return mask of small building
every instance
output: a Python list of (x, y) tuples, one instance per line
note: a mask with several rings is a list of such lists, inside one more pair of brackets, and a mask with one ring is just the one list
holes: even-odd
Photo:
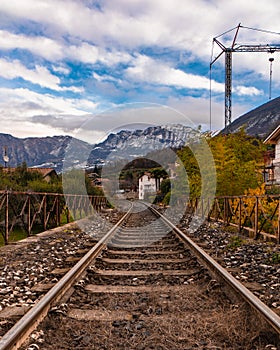
[(274, 145), (275, 149), (271, 154), (265, 165), (264, 174), (265, 182), (268, 184), (280, 185), (280, 124), (264, 141), (265, 144), (269, 144)]
[(142, 200), (146, 199), (147, 195), (156, 195), (156, 194), (160, 189), (160, 187), (161, 179), (152, 177), (150, 173), (146, 173), (140, 177), (139, 180), (139, 199)]
[[(58, 176), (54, 168), (27, 168), (27, 171), (30, 172), (35, 172), (40, 173), (45, 181), (49, 183), (51, 180), (57, 178)], [(17, 168), (11, 167), (6, 167), (8, 168), (3, 168), (3, 171), (7, 173), (11, 173), (15, 172)]]
[(55, 170), (56, 169), (50, 168), (28, 168), (28, 171), (36, 171), (40, 173), (43, 177), (44, 180), (49, 183), (52, 180), (57, 178), (58, 176)]

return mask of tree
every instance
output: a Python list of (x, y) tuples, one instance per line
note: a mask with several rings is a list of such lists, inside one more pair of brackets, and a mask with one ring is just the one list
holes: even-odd
[(249, 136), (242, 130), (236, 133), (227, 135), (219, 135), (209, 141), (210, 146), (215, 160), (217, 175), (217, 195), (240, 195), (244, 194), (246, 190), (257, 188), (262, 183), (262, 177), (259, 170), (263, 162), (263, 157), (264, 147), (261, 141)]
[[(213, 156), (215, 162), (216, 172), (216, 195), (240, 195), (244, 194), (246, 190), (257, 188), (262, 183), (262, 178), (260, 169), (263, 163), (264, 144), (259, 140), (249, 136), (242, 130), (236, 133), (225, 135), (220, 135), (210, 138), (208, 136), (207, 141)], [(214, 180), (211, 174), (211, 169), (207, 169), (207, 160), (203, 151), (197, 153), (197, 148), (202, 145), (198, 143), (191, 148), (185, 147), (177, 153), (184, 165), (189, 179), (190, 193), (190, 197), (199, 197), (201, 193), (202, 180), (201, 171), (198, 164), (204, 164), (203, 175), (203, 179), (209, 179), (209, 188), (215, 185), (210, 182)]]

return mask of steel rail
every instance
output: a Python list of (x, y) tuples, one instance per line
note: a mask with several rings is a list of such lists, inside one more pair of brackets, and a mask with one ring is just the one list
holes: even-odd
[(170, 221), (161, 214), (154, 208), (149, 206), (151, 210), (176, 232), (183, 242), (185, 242), (193, 253), (197, 256), (198, 260), (217, 277), (217, 276), (233, 289), (244, 301), (251, 305), (252, 308), (265, 319), (268, 324), (280, 335), (280, 317), (250, 291), (241, 283), (236, 279), (224, 268), (210, 256), (178, 228)]
[(108, 232), (83, 258), (60, 279), (58, 283), (54, 286), (20, 319), (0, 340), (0, 350), (18, 349), (27, 339), (29, 335), (33, 332), (46, 316), (53, 303), (57, 301), (72, 287), (74, 282), (83, 274), (85, 270), (102, 250), (106, 246), (106, 242), (109, 240), (116, 230), (130, 214), (133, 206), (133, 204), (127, 212)]

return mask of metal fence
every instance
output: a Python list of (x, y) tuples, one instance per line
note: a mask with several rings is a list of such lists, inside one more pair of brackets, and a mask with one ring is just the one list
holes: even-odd
[(75, 220), (85, 217), (93, 213), (94, 210), (100, 210), (108, 205), (107, 197), (99, 196), (93, 196), (51, 193), (21, 192), (5, 191), (0, 191), (0, 231), (3, 237), (5, 244), (8, 244), (11, 232), (17, 229), (23, 230), (28, 236), (33, 233), (45, 230)]
[(245, 231), (249, 232), (250, 237), (256, 239), (261, 238), (273, 240), (280, 244), (280, 195), (251, 196), (247, 196), (228, 196), (216, 197), (211, 203), (209, 199), (201, 198), (193, 200), (188, 200), (187, 209), (196, 215), (217, 221), (221, 221), (225, 224), (237, 227), (239, 234)]

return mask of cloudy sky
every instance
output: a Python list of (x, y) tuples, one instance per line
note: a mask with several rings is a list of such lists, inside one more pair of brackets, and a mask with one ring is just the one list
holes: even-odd
[[(210, 61), (220, 53), (218, 46), (212, 44), (213, 38), (218, 37), (227, 47), (231, 45), (235, 30), (221, 36), (218, 36), (241, 23), (243, 27), (258, 28), (280, 33), (280, 9), (278, 0), (257, 1), (249, 0), (96, 0), (0, 0), (0, 111), (1, 131), (18, 137), (64, 135), (69, 134), (93, 142), (99, 141), (110, 130), (135, 123), (162, 124), (168, 122), (201, 125), (206, 130), (210, 128), (209, 69)], [(267, 101), (269, 97), (269, 59), (271, 55), (267, 53), (233, 53), (233, 119)], [(224, 126), (224, 56), (212, 66), (211, 130), (218, 130)], [(239, 44), (280, 44), (280, 35), (241, 28), (237, 40)], [(273, 57), (272, 98), (280, 96), (280, 53), (275, 53)]]

